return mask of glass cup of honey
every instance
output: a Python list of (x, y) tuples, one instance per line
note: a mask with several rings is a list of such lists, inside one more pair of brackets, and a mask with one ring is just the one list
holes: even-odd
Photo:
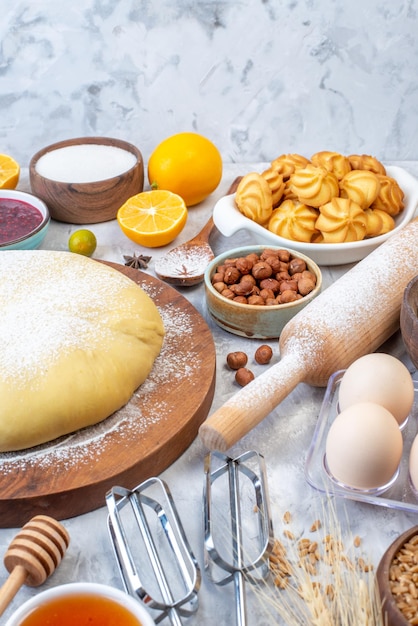
[(56, 586), (41, 592), (22, 604), (8, 620), (6, 626), (56, 626), (109, 626), (116, 624), (123, 626), (154, 626), (155, 622), (143, 604), (123, 591), (104, 584), (84, 582), (86, 583), (70, 583)]

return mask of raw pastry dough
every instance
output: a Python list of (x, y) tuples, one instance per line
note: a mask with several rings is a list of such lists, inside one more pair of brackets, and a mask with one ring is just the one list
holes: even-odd
[(137, 284), (115, 269), (88, 258), (70, 252), (37, 251), (5, 251), (0, 254), (0, 301), (1, 305), (0, 332), (0, 452), (11, 451), (34, 446), (101, 421), (126, 404), (135, 390), (148, 376), (161, 349), (164, 336), (164, 326), (158, 310), (152, 300)]

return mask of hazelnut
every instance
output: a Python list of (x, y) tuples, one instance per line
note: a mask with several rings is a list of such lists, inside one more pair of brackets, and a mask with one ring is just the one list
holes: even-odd
[(260, 288), (263, 289), (268, 289), (276, 293), (277, 291), (278, 293), (280, 285), (279, 281), (274, 278), (269, 278), (263, 279), (259, 284)]
[(278, 258), (277, 255), (275, 256), (268, 256), (263, 259), (264, 260), (272, 267), (273, 272), (277, 272), (280, 270), (281, 266), (281, 262)]
[(316, 285), (317, 278), (316, 280), (316, 275), (312, 272), (308, 270), (307, 270), (303, 272), (302, 273), (302, 277), (305, 278), (310, 278)]
[(282, 282), (284, 280), (291, 280), (290, 274), (286, 271), (283, 271), (283, 270), (277, 273), (276, 274), (276, 279), (278, 282)]
[(246, 275), (250, 274), (251, 271), (254, 264), (252, 260), (247, 258), (248, 257), (242, 257), (237, 259), (236, 263), (236, 267), (240, 272), (242, 275)]
[(250, 297), (249, 295), (247, 302), (251, 305), (265, 305), (265, 301), (264, 298), (259, 295), (251, 295)]
[(278, 257), (282, 262), (289, 263), (291, 257), (291, 253), (287, 250), (283, 249), (279, 250), (278, 251)]
[(250, 274), (246, 274), (241, 277), (240, 282), (243, 283), (253, 286), (256, 285), (256, 281), (254, 277)]
[(262, 364), (268, 364), (273, 356), (273, 352), (271, 347), (265, 344), (262, 344), (256, 351), (254, 357), (257, 363)]
[(289, 281), (281, 281), (279, 289), (280, 293), (283, 293), (284, 291), (291, 290), (295, 292), (297, 292), (298, 288), (298, 284), (297, 281), (291, 280)]
[(230, 368), (234, 370), (237, 370), (244, 367), (247, 364), (248, 358), (245, 352), (238, 351), (234, 352), (228, 354), (226, 358), (227, 363)]
[(214, 282), (213, 285), (214, 289), (220, 293), (226, 289), (226, 286), (224, 282)]
[(261, 289), (260, 293), (258, 294), (266, 301), (272, 299), (274, 300), (275, 296), (274, 292), (270, 289)]
[(298, 294), (293, 290), (288, 289), (288, 290), (282, 292), (280, 296), (280, 303), (283, 304), (292, 302), (298, 299)]
[(298, 287), (299, 293), (303, 296), (304, 296), (308, 294), (315, 288), (315, 284), (313, 280), (309, 278), (301, 278), (298, 282)]
[(246, 282), (239, 282), (239, 283), (231, 285), (230, 286), (231, 291), (232, 291), (238, 296), (246, 296), (251, 294), (252, 293), (253, 285)]
[(256, 280), (262, 280), (268, 278), (272, 275), (273, 271), (270, 265), (264, 261), (260, 261), (255, 263), (252, 269), (252, 274)]
[(223, 282), (224, 282), (229, 285), (231, 285), (235, 283), (240, 279), (241, 275), (239, 271), (236, 267), (232, 266), (228, 266), (225, 271)]
[(222, 272), (219, 272), (219, 271), (212, 275), (212, 282), (215, 283), (219, 282), (223, 282), (224, 274), (223, 270)]
[(253, 372), (245, 367), (240, 367), (236, 372), (235, 376), (235, 380), (240, 386), (244, 386), (251, 382), (255, 378)]
[(226, 288), (221, 292), (220, 292), (222, 296), (228, 299), (233, 299), (235, 296), (234, 292), (227, 288)]
[(259, 261), (259, 257), (256, 252), (248, 254), (245, 258), (253, 264)]
[(262, 260), (266, 260), (269, 258), (275, 258), (277, 259), (279, 255), (279, 250), (276, 250), (267, 248), (263, 250), (260, 256), (261, 261)]
[(233, 298), (233, 301), (236, 302), (243, 304), (247, 304), (247, 298), (244, 296), (237, 296)]
[(306, 270), (306, 262), (298, 257), (295, 257), (290, 261), (288, 270), (290, 275), (292, 275), (296, 273), (302, 272)]

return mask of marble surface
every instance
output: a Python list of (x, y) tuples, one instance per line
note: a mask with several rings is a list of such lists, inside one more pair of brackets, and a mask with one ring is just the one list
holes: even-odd
[(174, 133), (191, 129), (212, 138), (227, 162), (269, 161), (283, 152), (301, 152), (308, 156), (321, 149), (375, 154), (382, 159), (413, 160), (418, 158), (416, 138), (418, 134), (418, 2), (414, 0), (376, 0), (343, 2), (339, 0), (234, 1), (146, 0), (142, 2), (113, 0), (73, 0), (64, 10), (55, 0), (3, 2), (0, 26), (0, 151), (12, 154), (25, 166), (34, 152), (57, 140), (86, 135), (108, 135), (132, 141), (142, 149), (145, 161), (160, 140)]
[[(349, 500), (328, 500), (307, 484), (304, 473), (304, 464), (324, 395), (324, 390), (301, 383), (265, 420), (228, 452), (233, 456), (250, 449), (258, 451), (265, 457), (275, 536), (282, 538), (284, 528), (282, 519), (285, 511), (292, 512), (292, 527), (298, 536), (304, 536), (317, 517), (325, 521), (336, 511), (345, 536), (358, 535), (361, 539), (360, 554), (376, 567), (383, 552), (400, 533), (416, 524), (416, 514)], [(104, 506), (98, 510), (63, 521), (71, 536), (71, 545), (61, 565), (43, 588), (74, 581), (96, 581), (122, 587), (107, 530), (107, 510)], [(194, 553), (203, 571), (203, 535), (202, 504), (204, 447), (197, 438), (178, 460), (162, 474), (172, 492), (185, 531)], [(213, 334), (217, 357), (216, 390), (211, 412), (224, 403), (237, 389), (225, 364), (226, 354), (238, 348), (252, 354), (261, 342), (237, 337), (218, 328), (209, 317), (206, 309), (203, 285), (181, 290), (206, 320)], [(198, 614), (184, 621), (189, 624), (228, 626), (235, 623), (232, 586), (214, 587), (203, 572)], [(99, 240), (95, 257), (121, 263), (123, 255), (138, 251), (153, 255), (148, 271), (152, 274), (154, 261), (171, 247), (145, 251), (131, 243), (120, 231), (115, 221), (91, 226)], [(210, 215), (214, 202), (226, 192), (234, 177), (249, 168), (260, 169), (263, 164), (254, 162), (250, 164), (226, 164), (223, 179), (218, 189), (203, 203), (190, 210), (190, 216), (185, 228), (175, 243), (180, 243), (195, 235)], [(248, 604), (249, 624), (285, 623), (277, 615), (271, 616), (266, 600), (248, 590)], [(69, 234), (78, 227), (53, 222), (41, 248), (66, 251)], [(242, 232), (228, 239), (215, 232), (210, 241), (216, 254), (249, 242), (249, 234)], [(38, 593), (38, 589), (23, 587), (5, 613), (3, 620), (26, 599)], [(325, 287), (348, 269), (350, 266), (322, 267)], [(398, 332), (384, 347), (400, 358), (405, 357), (402, 341)], [(4, 554), (17, 529), (0, 529), (0, 554)], [(414, 175), (418, 177), (418, 162), (397, 162)], [(29, 190), (27, 174), (24, 170), (19, 187), (23, 190)], [(271, 341), (275, 360), (279, 358), (277, 341)], [(6, 580), (7, 572), (0, 568), (0, 585)]]

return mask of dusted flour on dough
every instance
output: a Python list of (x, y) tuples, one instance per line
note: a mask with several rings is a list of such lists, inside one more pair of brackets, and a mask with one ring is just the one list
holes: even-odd
[(69, 252), (35, 251), (5, 251), (0, 254), (0, 346), (0, 452), (27, 448), (101, 421), (128, 402), (134, 391), (147, 377), (161, 349), (164, 336), (164, 326), (157, 308), (151, 299), (138, 285), (118, 271), (88, 258)]

